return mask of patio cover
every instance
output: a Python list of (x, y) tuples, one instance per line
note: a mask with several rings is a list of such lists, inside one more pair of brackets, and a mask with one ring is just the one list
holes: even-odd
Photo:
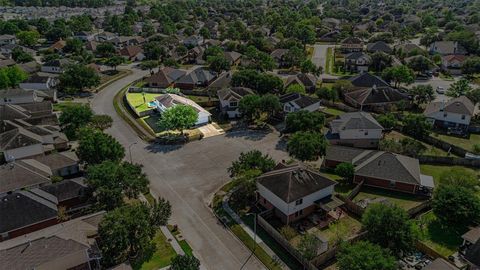
[(333, 196), (329, 196), (322, 199), (315, 201), (315, 204), (321, 208), (323, 210), (327, 212), (329, 212), (343, 205), (344, 203), (344, 202), (337, 198)]
[(420, 177), (420, 182), (421, 186), (432, 189), (435, 187), (433, 177), (428, 175), (425, 175), (421, 174)]

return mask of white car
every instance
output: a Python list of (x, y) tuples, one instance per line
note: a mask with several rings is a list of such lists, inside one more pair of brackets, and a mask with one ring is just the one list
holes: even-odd
[(444, 87), (439, 86), (436, 88), (436, 92), (439, 94), (445, 94), (445, 90)]

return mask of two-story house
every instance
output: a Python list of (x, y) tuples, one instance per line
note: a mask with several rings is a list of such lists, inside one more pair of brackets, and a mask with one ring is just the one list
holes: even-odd
[(383, 138), (383, 128), (373, 117), (370, 113), (364, 112), (351, 112), (339, 116), (334, 120), (330, 122), (330, 129), (326, 136), (331, 144), (335, 144), (348, 146), (362, 148), (377, 148), (380, 140)]
[(361, 72), (359, 73), (367, 72), (370, 64), (372, 63), (372, 59), (371, 58), (368, 54), (361, 52), (352, 52), (354, 53), (350, 53), (345, 56), (345, 70), (349, 72)]
[(445, 129), (454, 129), (465, 132), (467, 131), (470, 124), (471, 118), (473, 117), (475, 109), (475, 105), (468, 98), (464, 96), (460, 96), (460, 97), (452, 99), (446, 102), (445, 101), (433, 102), (429, 103), (426, 108), (424, 112), (425, 117), (430, 120), (434, 127)]
[(63, 73), (66, 67), (70, 64), (71, 64), (70, 60), (66, 59), (55, 59), (57, 60), (52, 60), (45, 63), (41, 66), (41, 70), (42, 72), (53, 73), (59, 73), (57, 74)]
[[(334, 200), (333, 194), (335, 182), (306, 167), (301, 164), (287, 165), (280, 163), (275, 169), (262, 175), (257, 178), (258, 200), (259, 204), (265, 208), (272, 211), (284, 224), (289, 224), (305, 217), (322, 208), (322, 201), (331, 199)], [(333, 209), (324, 209), (326, 213)]]
[(320, 104), (320, 100), (315, 98), (297, 93), (291, 93), (280, 96), (280, 102), (283, 107), (283, 112), (286, 113), (294, 112), (302, 110), (306, 110), (311, 112), (319, 110), (321, 108)]
[(432, 43), (429, 47), (429, 51), (431, 54), (450, 55), (457, 55), (455, 54), (463, 55), (467, 54), (467, 52), (463, 46), (461, 45), (456, 41), (437, 41)]
[(463, 64), (467, 58), (465, 55), (460, 55), (456, 54), (458, 55), (447, 55), (442, 57), (442, 64), (441, 65), (442, 69), (453, 75), (461, 75), (462, 73), (462, 68)]
[(341, 42), (340, 50), (344, 53), (359, 52), (363, 50), (363, 47), (364, 45), (362, 40), (356, 37), (348, 37)]
[(242, 116), (238, 108), (239, 103), (241, 99), (245, 96), (251, 94), (255, 94), (251, 89), (243, 87), (232, 87), (230, 88), (222, 89), (217, 92), (217, 96), (218, 96), (220, 101), (220, 105), (222, 113), (226, 114), (230, 118), (236, 118)]

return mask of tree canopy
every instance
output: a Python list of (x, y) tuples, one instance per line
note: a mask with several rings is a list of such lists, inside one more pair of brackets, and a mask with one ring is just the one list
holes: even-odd
[(383, 249), (379, 246), (366, 241), (361, 241), (351, 244), (344, 244), (341, 248), (337, 256), (337, 263), (340, 270), (363, 270), (367, 269), (372, 270), (393, 270), (397, 269), (396, 260), (394, 256), (392, 256), (388, 250)]
[(287, 143), (287, 150), (289, 155), (302, 161), (312, 161), (316, 160), (321, 156), (325, 155), (327, 143), (322, 133), (307, 131), (299, 131), (290, 136)]
[(159, 121), (158, 122), (159, 127), (164, 130), (179, 130), (183, 135), (183, 131), (194, 126), (198, 119), (198, 113), (193, 107), (186, 105), (175, 105), (162, 113)]
[(90, 128), (84, 128), (79, 131), (79, 145), (77, 151), (77, 153), (80, 159), (90, 165), (99, 164), (106, 160), (119, 161), (125, 156), (125, 150), (121, 144), (114, 138), (110, 135), (106, 134), (99, 130)]

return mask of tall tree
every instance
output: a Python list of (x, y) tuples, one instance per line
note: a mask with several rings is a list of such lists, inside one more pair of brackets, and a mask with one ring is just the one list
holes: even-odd
[(456, 97), (467, 95), (469, 92), (473, 90), (473, 89), (470, 85), (469, 81), (466, 79), (463, 78), (457, 81), (456, 80), (453, 84), (452, 83), (448, 89), (446, 94), (447, 96)]
[(403, 126), (402, 130), (407, 134), (415, 138), (423, 138), (427, 137), (430, 133), (432, 126), (423, 115), (419, 114), (409, 114), (403, 118)]
[(247, 171), (253, 170), (257, 170), (263, 173), (267, 172), (273, 169), (275, 165), (275, 161), (267, 154), (263, 154), (258, 150), (252, 150), (245, 153), (244, 152), (240, 153), (238, 160), (233, 161), (231, 166), (228, 168), (228, 172), (233, 176), (239, 176), (243, 174)]
[(337, 263), (340, 270), (393, 270), (397, 269), (396, 260), (388, 251), (383, 249), (379, 246), (366, 241), (360, 241), (355, 243), (342, 245), (337, 257)]
[(100, 77), (93, 68), (84, 65), (78, 64), (72, 64), (67, 67), (63, 74), (61, 74), (59, 78), (60, 80), (60, 85), (64, 91), (71, 92), (83, 91), (84, 89), (98, 86), (100, 83)]
[(77, 138), (77, 133), (79, 129), (85, 126), (92, 120), (93, 114), (92, 110), (87, 105), (79, 104), (73, 104), (75, 105), (67, 106), (63, 111), (59, 118), (59, 122), (61, 127), (63, 131), (71, 141)]
[(77, 151), (77, 153), (80, 159), (90, 165), (98, 164), (106, 160), (119, 161), (125, 156), (125, 150), (122, 145), (111, 136), (100, 131), (96, 129), (88, 128), (84, 128), (79, 131), (79, 145)]
[(198, 119), (198, 113), (193, 107), (186, 105), (177, 105), (170, 108), (163, 112), (160, 119), (158, 123), (159, 127), (164, 130), (178, 130), (183, 135), (184, 130), (190, 128), (194, 126)]
[(321, 132), (325, 124), (325, 116), (322, 112), (314, 111), (316, 112), (311, 112), (304, 110), (299, 110), (301, 111), (293, 112), (288, 114), (285, 121), (286, 125), (285, 130), (286, 132), (293, 133), (299, 131), (306, 131)]
[(172, 270), (199, 270), (200, 268), (200, 261), (193, 256), (189, 255), (177, 255), (172, 261), (170, 268)]
[(446, 225), (461, 226), (465, 226), (480, 221), (480, 200), (474, 190), (464, 187), (447, 184), (445, 185), (441, 185), (435, 190), (432, 206), (433, 211), (439, 220)]
[(287, 143), (287, 150), (289, 155), (302, 161), (312, 161), (317, 160), (321, 156), (325, 155), (326, 149), (327, 144), (324, 136), (320, 133), (307, 131), (307, 132), (300, 131), (293, 134), (289, 139)]
[(400, 84), (401, 83), (408, 84), (406, 85), (413, 83), (415, 80), (415, 75), (413, 70), (404, 65), (399, 65), (401, 66), (398, 66), (387, 68), (383, 71), (382, 76), (385, 80), (394, 82), (394, 87), (397, 88)]

